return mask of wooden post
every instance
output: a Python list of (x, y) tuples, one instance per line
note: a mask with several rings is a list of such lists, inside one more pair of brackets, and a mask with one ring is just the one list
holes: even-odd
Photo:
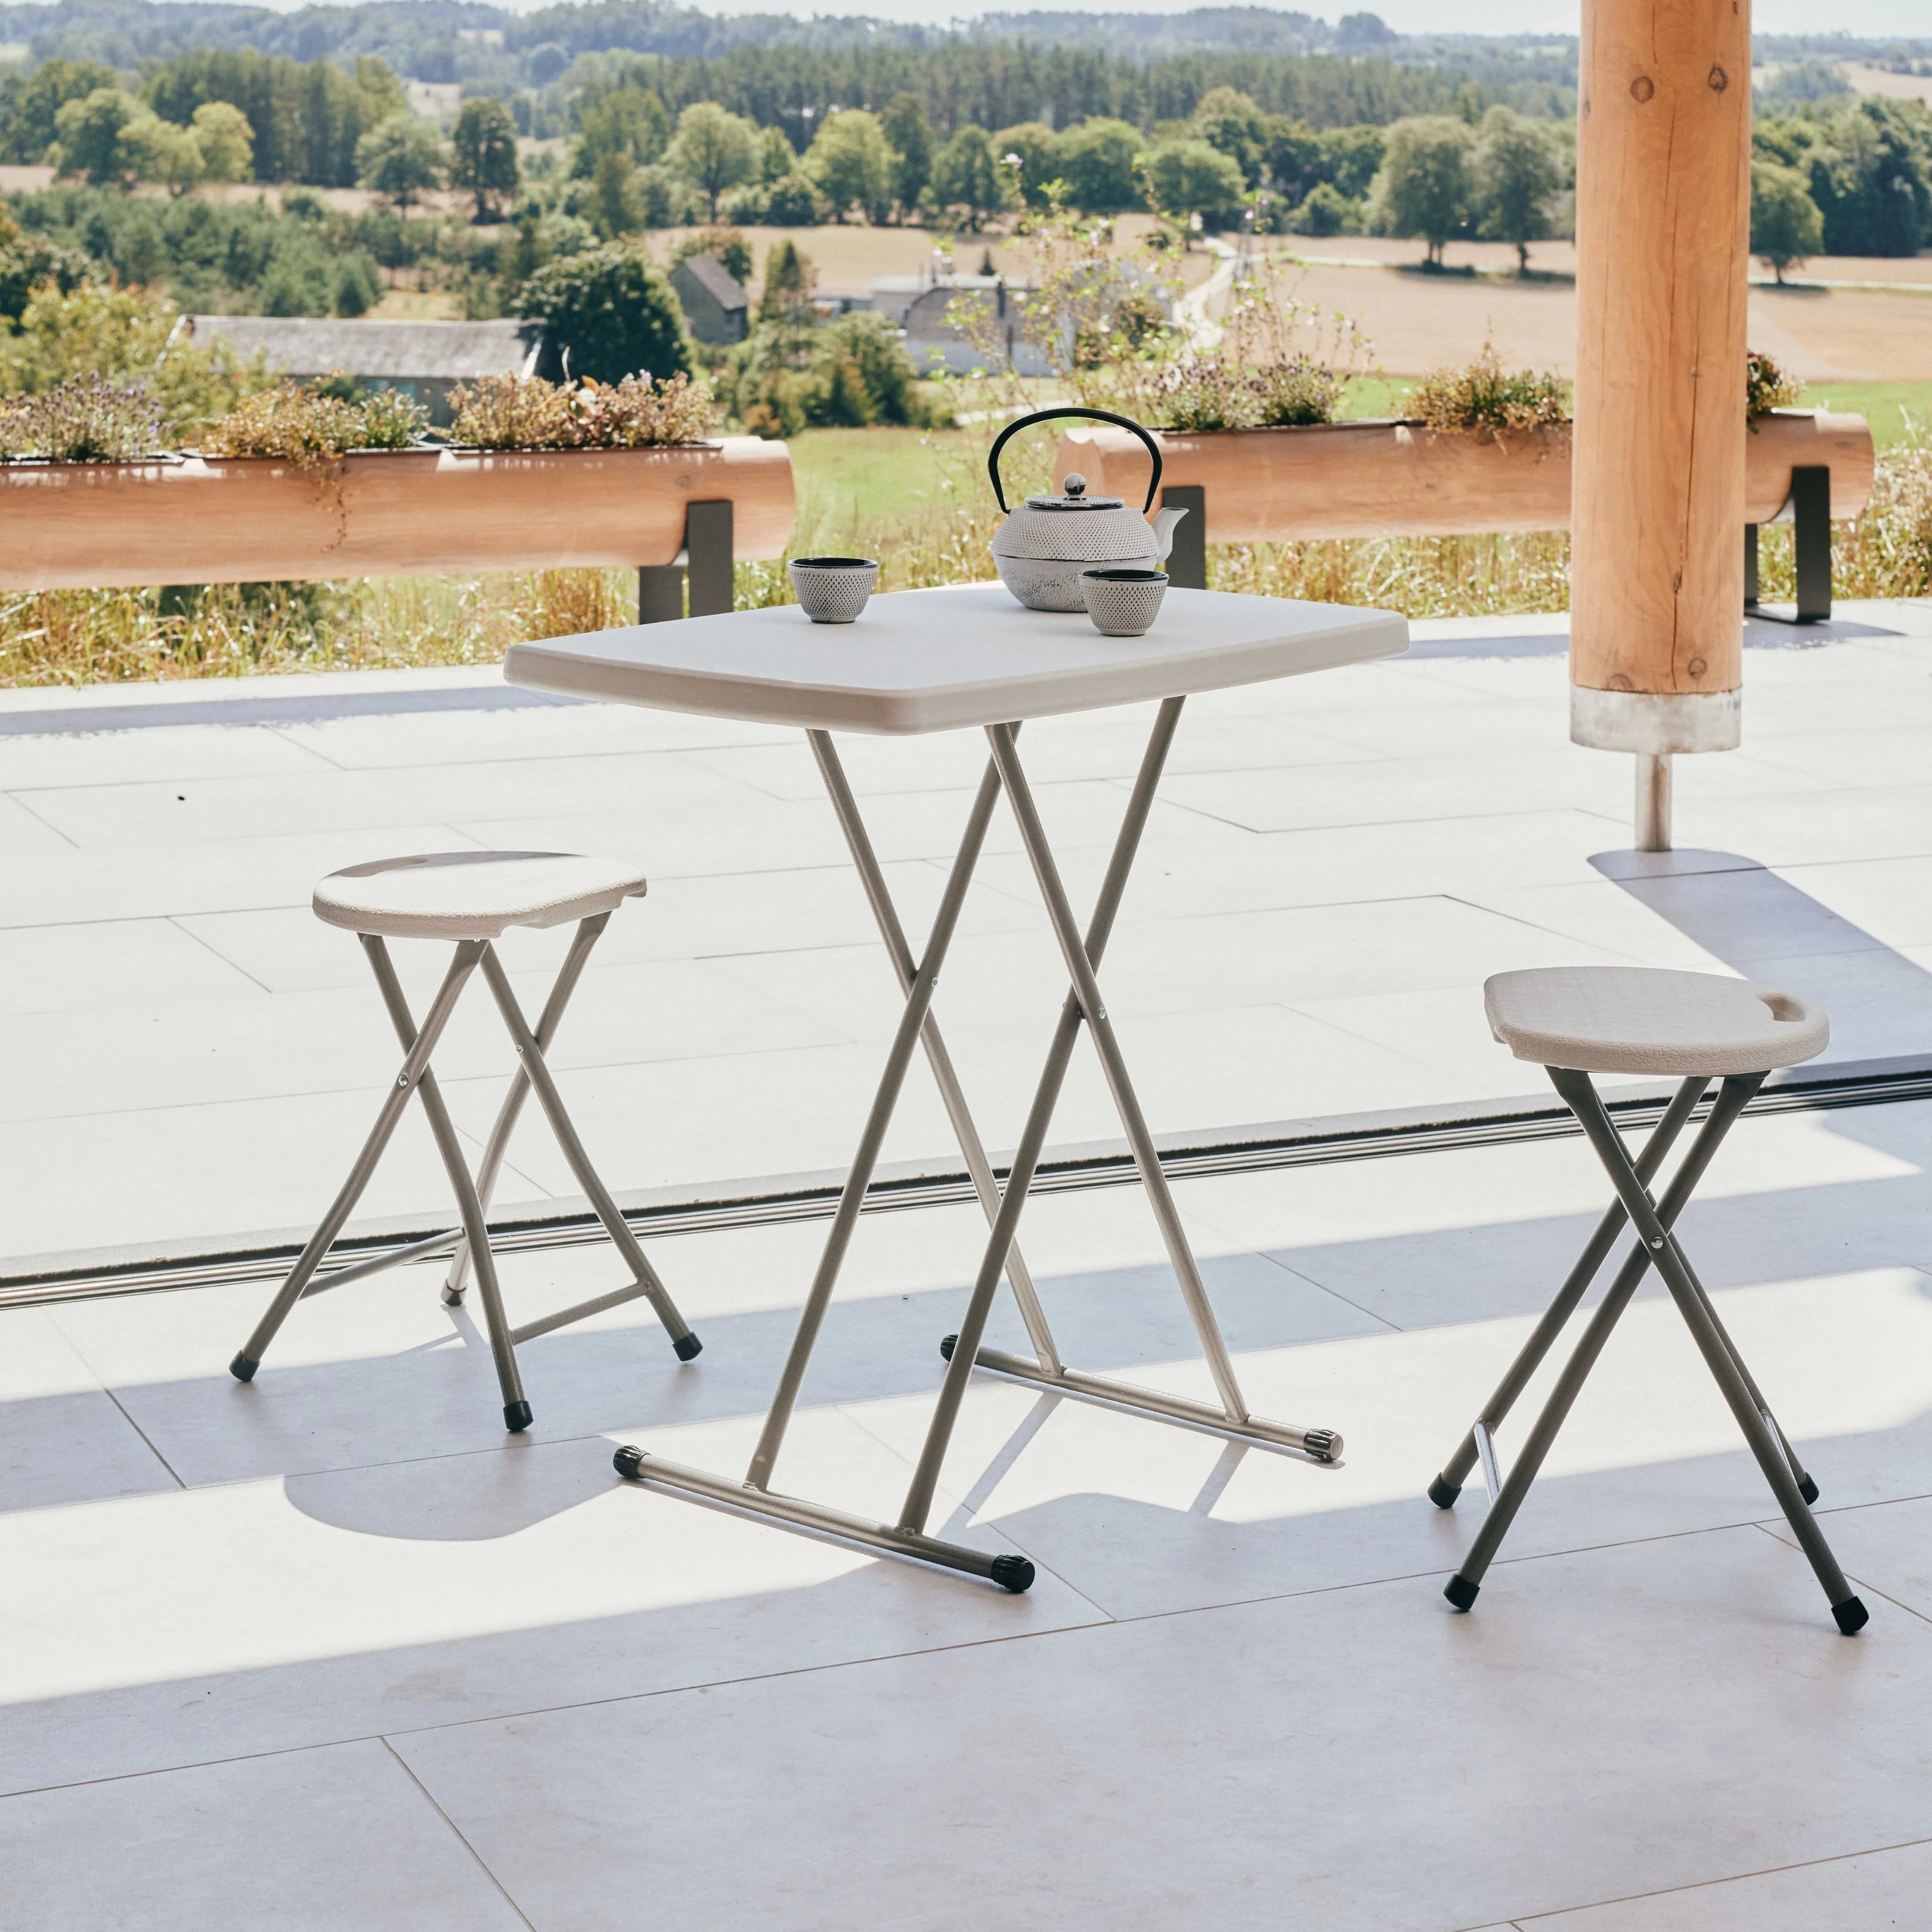
[(1639, 844), (1660, 850), (1668, 844), (1668, 770), (1654, 763), (1677, 753), (1732, 748), (1739, 742), (1746, 440), (1744, 375), (1751, 85), (1748, 0), (1583, 0), (1578, 148), (1578, 328), (1574, 464), (1570, 736), (1576, 743), (1639, 755)]

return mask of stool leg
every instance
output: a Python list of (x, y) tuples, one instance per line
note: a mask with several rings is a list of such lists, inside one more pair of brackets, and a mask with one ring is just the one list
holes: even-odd
[[(524, 1397), (482, 1209), (458, 1138), (432, 1072), (425, 1067), (419, 1082), (423, 1107), (458, 1206), (466, 1240), (470, 1247), (485, 1314), (485, 1324), (502, 1392), (506, 1428), (513, 1433), (528, 1430), (532, 1419), (530, 1406)], [(398, 1034), (409, 1046), (416, 1037), (413, 1021), (382, 940), (376, 935), (362, 935), (362, 940)], [(480, 944), (482, 956), (488, 956), (488, 944)]]
[[(1592, 1237), (1555, 1298), (1456, 1450), (1428, 1489), (1429, 1498), (1440, 1508), (1452, 1508), (1478, 1458), (1477, 1426), (1493, 1436), (1554, 1343), (1594, 1278), (1628, 1219), (1619, 1200), (1606, 1210)], [(1646, 1181), (1653, 1176), (1709, 1084), (1706, 1079), (1694, 1078), (1684, 1082), (1651, 1135), (1637, 1162), (1637, 1172)]]
[(244, 1382), (252, 1380), (268, 1346), (336, 1239), (374, 1172), (412, 1094), (427, 1076), (428, 1064), (464, 987), (484, 951), (480, 941), (460, 944), (418, 1034), (412, 1030), (405, 1044), (405, 1059), (369, 1136), (342, 1187), (244, 1348), (231, 1361), (230, 1372)]
[(689, 1360), (700, 1352), (701, 1345), (682, 1317), (590, 1161), (556, 1088), (537, 1036), (531, 1033), (495, 949), (486, 945), (482, 963), (483, 971), (516, 1048), (524, 1074), (533, 1088), (561, 1149), (604, 1226), (670, 1337), (680, 1360)]
[[(1582, 1124), (1627, 1208), (1640, 1240), (1650, 1249), (1658, 1269), (1828, 1598), (1836, 1622), (1844, 1634), (1853, 1634), (1868, 1620), (1865, 1607), (1851, 1589), (1802, 1495), (1786, 1451), (1767, 1420), (1760, 1400), (1709, 1310), (1708, 1298), (1630, 1162), (1592, 1082), (1582, 1073), (1552, 1069), (1552, 1078)], [(1755, 1092), (1763, 1076), (1726, 1080), (1726, 1095), (1736, 1087)]]
[[(1460, 1610), (1472, 1607), (1486, 1571), (1576, 1398), (1617, 1322), (1650, 1267), (1653, 1254), (1641, 1241), (1622, 1266), (1567, 1364), (1463, 1560), (1443, 1594)], [(1674, 1175), (1657, 1214), (1666, 1226), (1675, 1221), (1755, 1086), (1726, 1082), (1710, 1114)]]
[[(608, 912), (582, 920), (552, 987), (535, 1033), (540, 1048), (548, 1050), (595, 943), (610, 921)], [(478, 1196), (487, 1213), (513, 1131), (529, 1091), (528, 1076), (520, 1064), (514, 1074), (492, 1130), (477, 1176)], [(470, 1264), (466, 1238), (455, 1249), (442, 1291), (442, 1300), (451, 1306), (461, 1302)]]

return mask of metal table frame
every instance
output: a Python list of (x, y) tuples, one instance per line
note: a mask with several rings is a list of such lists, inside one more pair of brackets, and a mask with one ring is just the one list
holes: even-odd
[[(737, 1480), (671, 1462), (634, 1444), (618, 1449), (614, 1464), (625, 1478), (988, 1580), (1015, 1593), (1032, 1584), (1034, 1566), (1022, 1556), (989, 1554), (927, 1533), (941, 1468), (970, 1376), (978, 1368), (1053, 1391), (1328, 1463), (1340, 1457), (1342, 1443), (1334, 1430), (1269, 1422), (1249, 1412), (1108, 1016), (1097, 976), (1184, 703), (1172, 696), (1161, 703), (1093, 912), (1084, 934), (1068, 899), (1017, 752), (1018, 724), (986, 726), (992, 757), (972, 804), (924, 952), (915, 958), (829, 731), (808, 730), (809, 742), (905, 998), (896, 1031), (775, 1394), (746, 1476)], [(772, 1479), (802, 1383), (915, 1049), (923, 1047), (991, 1230), (958, 1331), (941, 1344), (947, 1367), (898, 1519), (885, 1524), (774, 1490)], [(1076, 1040), (1088, 1030), (1219, 1396), (1216, 1406), (1069, 1369), (1062, 1360), (1016, 1240), (1019, 1226)], [(932, 1010), (933, 997), (1000, 791), (1007, 796), (1071, 982), (1004, 1189), (1000, 1188), (976, 1128)], [(1036, 1354), (1032, 1360), (982, 1348), (982, 1336), (1002, 1274), (1009, 1280)]]

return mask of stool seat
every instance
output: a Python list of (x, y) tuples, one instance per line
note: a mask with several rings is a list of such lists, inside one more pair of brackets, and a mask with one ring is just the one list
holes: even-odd
[(389, 859), (353, 866), (326, 876), (315, 888), (313, 904), (316, 916), (334, 926), (386, 937), (458, 940), (495, 938), (509, 926), (549, 927), (610, 912), (627, 898), (644, 895), (647, 880), (634, 866), (604, 859), (542, 852), (460, 851)]
[(1738, 1076), (1763, 1072), (1808, 1060), (1822, 1051), (1830, 1039), (1828, 1016), (1814, 1001), (1755, 982), (1716, 975), (1649, 968), (1582, 967), (1526, 970), (1498, 974), (1485, 982), (1485, 1007), (1493, 1036), (1522, 1060), (1584, 1072), (1673, 1077)]

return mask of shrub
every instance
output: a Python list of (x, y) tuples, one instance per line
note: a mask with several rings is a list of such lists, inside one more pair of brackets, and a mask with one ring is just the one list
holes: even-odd
[(1408, 400), (1411, 412), (1433, 430), (1443, 432), (1479, 431), (1498, 437), (1505, 433), (1544, 430), (1565, 426), (1569, 422), (1568, 385), (1552, 373), (1506, 370), (1492, 344), (1486, 344), (1481, 355), (1468, 365), (1434, 371), (1418, 383)]
[(1288, 224), (1290, 232), (1318, 236), (1360, 233), (1364, 218), (1360, 204), (1342, 196), (1330, 182), (1318, 183), (1289, 216)]
[(633, 374), (667, 378), (695, 366), (680, 307), (666, 277), (638, 248), (622, 244), (609, 244), (550, 262), (524, 283), (518, 302), (522, 312), (544, 324), (547, 352), (560, 358), (562, 373), (611, 385)]
[(1786, 374), (1771, 358), (1758, 352), (1748, 350), (1746, 358), (1746, 398), (1748, 416), (1754, 416), (1797, 403), (1804, 386), (1802, 381)]
[(38, 396), (0, 403), (0, 456), (38, 458), (67, 462), (123, 462), (154, 452), (163, 443), (163, 411), (157, 397), (145, 384), (117, 382), (92, 374), (73, 376)]
[(455, 417), (449, 434), (452, 442), (488, 449), (520, 450), (650, 447), (688, 443), (701, 439), (716, 423), (717, 410), (709, 389), (681, 371), (664, 382), (629, 376), (613, 386), (586, 379), (571, 385), (557, 385), (540, 377), (490, 376), (452, 388), (450, 399)]
[(1260, 370), (1256, 379), (1261, 426), (1267, 427), (1309, 425), (1333, 420), (1342, 382), (1334, 369), (1310, 357), (1298, 356)]

